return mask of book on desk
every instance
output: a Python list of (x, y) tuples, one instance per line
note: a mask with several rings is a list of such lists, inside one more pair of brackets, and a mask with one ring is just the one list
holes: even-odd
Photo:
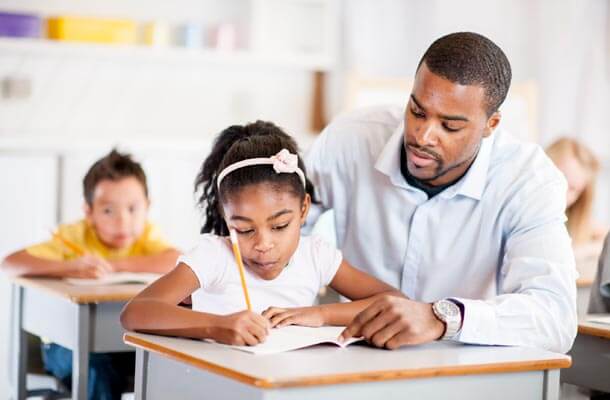
[(248, 346), (220, 345), (257, 355), (264, 355), (280, 353), (299, 349), (321, 344), (331, 344), (344, 348), (353, 343), (363, 340), (363, 338), (351, 338), (345, 341), (340, 341), (339, 336), (346, 327), (340, 326), (308, 327), (299, 326), (288, 326), (281, 328), (273, 328), (264, 342), (254, 346)]
[(136, 283), (149, 284), (158, 279), (162, 274), (150, 273), (117, 272), (102, 276), (103, 277), (91, 279), (79, 278), (65, 278), (64, 280), (71, 285), (80, 286), (93, 286), (121, 284)]

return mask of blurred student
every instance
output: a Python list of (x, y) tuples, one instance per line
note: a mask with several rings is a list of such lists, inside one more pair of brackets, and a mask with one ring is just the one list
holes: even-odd
[[(56, 277), (99, 278), (109, 273), (121, 271), (163, 273), (173, 268), (179, 253), (162, 238), (157, 228), (147, 220), (149, 202), (146, 176), (141, 166), (128, 155), (112, 150), (109, 154), (97, 161), (88, 171), (83, 181), (85, 218), (75, 223), (60, 225), (49, 241), (31, 246), (9, 255), (3, 262), (2, 269), (10, 275)], [(90, 355), (88, 391), (88, 398), (98, 400), (119, 398), (126, 385), (127, 377), (133, 374), (134, 362), (132, 353), (118, 353), (112, 354), (96, 353)], [(66, 387), (71, 388), (72, 366), (72, 351), (53, 343), (43, 343), (43, 360), (47, 371), (57, 377)]]
[(576, 264), (582, 279), (592, 280), (594, 276), (598, 258), (601, 252), (604, 238), (607, 230), (593, 221), (591, 215), (597, 174), (599, 170), (599, 161), (591, 150), (574, 139), (563, 137), (557, 140), (546, 149), (548, 155), (565, 176), (568, 184), (566, 208), (567, 228), (572, 240), (576, 260)]

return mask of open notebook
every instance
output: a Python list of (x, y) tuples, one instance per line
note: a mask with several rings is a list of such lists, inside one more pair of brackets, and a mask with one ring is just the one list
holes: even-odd
[(341, 343), (338, 339), (339, 335), (346, 328), (341, 326), (328, 326), (315, 328), (298, 326), (287, 326), (287, 327), (271, 329), (266, 341), (255, 346), (226, 346), (231, 348), (259, 355), (280, 353), (324, 343), (334, 344), (343, 348), (357, 341), (363, 340), (363, 338), (351, 338), (345, 342)]
[(93, 286), (104, 285), (121, 284), (134, 283), (149, 284), (157, 279), (162, 275), (153, 273), (143, 273), (121, 272), (115, 272), (96, 279), (70, 278), (65, 278), (65, 281), (73, 285), (82, 286)]

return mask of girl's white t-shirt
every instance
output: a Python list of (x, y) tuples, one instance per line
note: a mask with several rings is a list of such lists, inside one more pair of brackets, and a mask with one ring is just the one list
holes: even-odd
[[(271, 306), (280, 307), (301, 307), (313, 305), (320, 289), (332, 281), (342, 261), (342, 253), (318, 236), (301, 236), (296, 250), (287, 266), (282, 271), (279, 276), (272, 280), (261, 279), (245, 266), (245, 277), (253, 311), (259, 313)], [(246, 305), (237, 264), (234, 257), (229, 239), (211, 234), (202, 234), (198, 245), (191, 251), (179, 257), (178, 263), (182, 262), (191, 268), (199, 280), (200, 288), (192, 293), (192, 310), (223, 315), (246, 310)]]

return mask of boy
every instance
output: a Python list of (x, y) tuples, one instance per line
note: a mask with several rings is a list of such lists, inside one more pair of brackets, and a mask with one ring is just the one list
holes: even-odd
[[(108, 273), (120, 271), (164, 273), (173, 268), (179, 253), (163, 240), (158, 231), (147, 219), (149, 204), (146, 176), (140, 164), (132, 160), (131, 156), (113, 150), (97, 162), (88, 170), (83, 182), (85, 219), (72, 224), (61, 225), (51, 240), (13, 253), (5, 259), (2, 268), (11, 275), (59, 277), (96, 278)], [(133, 353), (91, 354), (90, 375), (88, 390), (88, 399), (108, 399), (119, 398), (126, 382), (126, 375), (133, 374)], [(72, 372), (72, 358), (71, 351), (56, 344), (47, 343), (43, 345), (43, 358), (46, 369), (70, 388)]]

